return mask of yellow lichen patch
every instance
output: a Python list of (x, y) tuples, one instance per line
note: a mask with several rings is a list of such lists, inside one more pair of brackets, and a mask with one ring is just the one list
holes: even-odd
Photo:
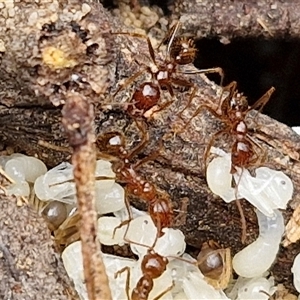
[(51, 46), (44, 48), (42, 51), (42, 58), (44, 63), (48, 66), (53, 69), (58, 69), (69, 68), (73, 67), (77, 65), (77, 61), (74, 59), (70, 58), (70, 56), (66, 53), (60, 49), (52, 46)]
[(286, 247), (293, 243), (297, 242), (300, 238), (300, 206), (298, 206), (294, 211), (292, 216), (285, 228), (286, 232), (286, 237), (284, 241), (283, 242), (283, 246)]

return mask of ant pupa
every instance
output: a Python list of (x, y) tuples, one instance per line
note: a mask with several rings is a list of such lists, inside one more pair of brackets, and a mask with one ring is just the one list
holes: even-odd
[[(200, 105), (193, 115), (186, 124), (185, 127), (201, 112), (206, 109), (208, 111), (214, 116), (223, 122), (227, 126), (214, 134), (207, 145), (204, 156), (204, 160), (205, 172), (209, 153), (217, 138), (222, 135), (227, 134), (231, 136), (233, 140), (231, 148), (231, 174), (235, 174), (237, 172), (237, 168), (245, 169), (257, 165), (262, 162), (264, 156), (259, 153), (256, 148), (262, 148), (251, 137), (248, 132), (248, 127), (246, 121), (246, 117), (249, 111), (259, 108), (260, 111), (268, 101), (275, 90), (272, 86), (264, 95), (251, 106), (249, 106), (246, 97), (242, 94), (238, 93), (237, 89), (237, 83), (234, 81), (224, 88), (220, 98), (220, 105), (221, 113), (216, 111), (206, 104)], [(246, 222), (240, 202), (236, 201), (241, 216), (242, 228), (242, 241), (246, 240)], [(228, 92), (228, 94), (223, 100), (222, 98), (223, 92)], [(237, 182), (236, 191), (236, 199), (237, 195), (238, 183)]]
[(197, 256), (198, 266), (200, 270), (205, 277), (207, 282), (213, 286), (218, 289), (224, 289), (228, 286), (232, 273), (232, 266), (230, 248), (223, 249), (214, 241), (210, 240), (210, 241), (203, 243), (201, 250)]
[(150, 40), (147, 36), (138, 33), (118, 32), (112, 33), (116, 35), (125, 35), (146, 40), (151, 61), (153, 63), (153, 67), (146, 65), (120, 85), (112, 97), (114, 97), (123, 89), (128, 86), (145, 73), (149, 73), (151, 76), (151, 80), (143, 82), (137, 86), (130, 100), (126, 105), (129, 114), (136, 117), (140, 116), (144, 116), (147, 111), (152, 110), (155, 106), (155, 110), (151, 112), (151, 115), (164, 109), (172, 103), (172, 100), (163, 104), (159, 103), (161, 98), (161, 90), (166, 89), (173, 98), (174, 94), (173, 86), (179, 86), (191, 89), (196, 89), (195, 85), (185, 78), (180, 78), (179, 74), (212, 73), (219, 73), (223, 81), (224, 73), (221, 68), (213, 68), (196, 70), (192, 72), (180, 71), (177, 66), (193, 63), (197, 50), (193, 39), (182, 36), (177, 36), (182, 24), (178, 21), (170, 30), (163, 42), (168, 42), (164, 59), (162, 61), (158, 61), (155, 56), (155, 51)]

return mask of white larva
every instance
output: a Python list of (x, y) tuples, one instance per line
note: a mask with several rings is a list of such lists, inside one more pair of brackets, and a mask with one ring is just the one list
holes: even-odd
[(250, 278), (246, 278), (239, 276), (234, 285), (230, 290), (230, 288), (226, 291), (227, 295), (230, 299), (242, 300), (246, 299), (261, 300), (267, 300), (276, 292), (277, 288), (275, 285), (274, 277), (265, 278), (270, 274), (267, 272), (260, 277)]
[(274, 211), (275, 215), (274, 217), (268, 217), (263, 214), (259, 211), (256, 212), (259, 226), (259, 236), (256, 241), (246, 247), (235, 255), (232, 262), (235, 272), (239, 275), (248, 278), (256, 277), (260, 276), (270, 268), (275, 259), (278, 252), (282, 236), (284, 232), (284, 220), (281, 211)]
[(29, 185), (27, 181), (17, 181), (16, 183), (12, 184), (7, 188), (7, 192), (9, 195), (13, 195), (20, 196), (29, 197), (30, 193), (30, 189)]
[(121, 246), (125, 244), (124, 238), (125, 232), (127, 228), (127, 225), (124, 225), (118, 228), (117, 227), (121, 224), (121, 220), (119, 218), (115, 217), (114, 217), (105, 216), (98, 219), (98, 223), (97, 234), (101, 244), (108, 245), (119, 245)]
[(276, 288), (274, 286), (274, 278), (268, 279), (267, 279), (263, 277), (258, 277), (256, 278), (248, 279), (244, 280), (243, 284), (238, 288), (238, 295), (237, 300), (251, 299), (260, 300), (267, 300), (276, 292)]
[[(234, 175), (230, 174), (231, 166), (231, 159), (230, 154), (220, 152), (221, 156), (214, 158), (209, 164), (207, 170), (207, 183), (212, 192), (220, 196), (225, 201), (228, 203), (237, 199), (244, 198), (264, 214), (270, 217), (273, 216), (273, 211), (276, 209), (285, 209), (289, 200), (292, 198), (293, 192), (293, 184), (290, 178), (282, 172), (263, 167), (257, 168), (255, 177), (253, 177), (247, 169), (243, 169), (237, 168), (237, 171)], [(234, 178), (237, 188), (232, 188), (232, 179)]]
[(37, 178), (34, 184), (35, 193), (38, 198), (43, 201), (48, 201), (55, 200), (63, 202), (69, 204), (76, 204), (75, 191), (75, 184), (76, 183), (72, 182), (73, 178), (73, 166), (67, 162), (63, 162), (54, 168), (50, 170), (44, 175)]
[[(143, 257), (147, 252), (149, 248), (153, 246), (156, 239), (157, 230), (149, 214), (144, 216), (138, 217), (133, 220), (129, 223), (128, 231), (126, 237), (131, 243), (130, 244), (131, 250), (140, 257)], [(186, 246), (184, 234), (180, 230), (169, 228), (163, 228), (164, 235), (162, 237), (158, 238), (155, 244), (154, 251), (159, 254), (166, 257), (170, 256), (174, 257), (178, 257), (183, 254)]]
[[(73, 173), (73, 166), (66, 162), (60, 164), (43, 175), (38, 177), (35, 182), (34, 187), (35, 193), (38, 198), (43, 201), (51, 201), (55, 200), (70, 204), (76, 204), (76, 192)], [(124, 189), (119, 184), (115, 183), (115, 173), (112, 171), (110, 162), (102, 160), (98, 160), (96, 164), (95, 177), (106, 177), (110, 179), (96, 180), (95, 186), (96, 202), (96, 209), (99, 214), (104, 214), (117, 211), (125, 207), (124, 196)]]
[(95, 184), (95, 200), (96, 210), (98, 214), (105, 214), (118, 211), (124, 208), (125, 206), (125, 195), (124, 190), (119, 184), (112, 181), (112, 184), (108, 186), (107, 182), (112, 180), (97, 180)]
[(294, 286), (299, 293), (300, 293), (300, 254), (299, 254), (295, 257), (291, 271), (293, 274), (293, 282)]
[(5, 167), (5, 171), (10, 177), (16, 181), (20, 181), (25, 180), (32, 183), (40, 176), (46, 173), (47, 169), (44, 163), (40, 160), (36, 158), (31, 156), (27, 156), (18, 154), (19, 155), (14, 155), (10, 157), (10, 159), (6, 162)]
[(204, 299), (208, 300), (215, 299), (229, 299), (222, 290), (217, 290), (207, 283), (201, 275), (200, 271), (198, 272), (189, 272), (185, 278), (184, 278), (182, 287), (183, 287), (184, 292), (187, 297), (186, 299), (192, 300), (197, 299)]
[[(82, 242), (78, 241), (68, 246), (62, 253), (62, 258), (64, 265), (69, 277), (73, 280), (75, 288), (77, 292), (82, 300), (88, 300), (86, 286), (84, 282), (83, 269), (83, 263), (81, 249), (81, 243)], [(125, 285), (126, 287), (126, 272), (120, 276), (115, 277), (115, 273), (120, 270), (124, 267), (129, 266), (127, 267), (131, 268), (138, 263), (134, 260), (120, 257), (103, 253), (102, 256), (104, 263), (106, 267), (106, 272), (108, 276), (110, 289), (111, 289), (113, 299), (127, 299)]]

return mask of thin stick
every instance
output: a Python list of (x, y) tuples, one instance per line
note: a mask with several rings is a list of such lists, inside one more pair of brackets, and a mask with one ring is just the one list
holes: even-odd
[(112, 299), (107, 276), (101, 254), (100, 244), (97, 238), (97, 223), (95, 207), (95, 178), (96, 154), (94, 140), (95, 142), (95, 135), (93, 127), (94, 117), (94, 112), (93, 107), (89, 100), (77, 93), (70, 93), (66, 99), (66, 103), (62, 111), (63, 118), (62, 122), (69, 139), (70, 146), (73, 148), (72, 162), (74, 167), (74, 179), (76, 188), (78, 211), (81, 217), (80, 235), (82, 244), (82, 249), (84, 273), (88, 296), (90, 300), (108, 299)]

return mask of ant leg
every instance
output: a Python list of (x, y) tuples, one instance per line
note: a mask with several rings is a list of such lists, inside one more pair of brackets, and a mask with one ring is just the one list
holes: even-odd
[[(235, 93), (237, 86), (237, 82), (235, 81), (233, 81), (226, 86), (222, 88), (222, 92), (220, 96), (218, 107), (218, 109), (221, 108), (223, 102), (227, 103), (234, 97), (234, 93)], [(222, 101), (222, 99), (224, 92), (229, 92), (229, 93)]]
[(204, 155), (204, 171), (206, 175), (207, 169), (207, 161), (211, 148), (215, 142), (218, 136), (222, 136), (221, 135), (226, 133), (230, 133), (230, 129), (228, 128), (224, 128), (226, 129), (223, 129), (214, 134), (210, 140), (205, 150)]
[(259, 113), (260, 112), (261, 112), (264, 106), (266, 105), (270, 98), (273, 93), (274, 93), (275, 89), (274, 87), (271, 87), (268, 91), (255, 102), (248, 111), (250, 110), (257, 109)]
[(125, 187), (125, 199), (124, 197), (125, 205), (126, 209), (128, 213), (128, 219), (124, 221), (122, 221), (119, 225), (114, 228), (113, 235), (113, 239), (117, 230), (125, 225), (127, 225), (126, 232), (125, 230), (124, 237), (124, 241), (129, 229), (129, 223), (133, 220), (133, 216), (129, 201), (127, 196), (127, 192)]
[(253, 148), (252, 150), (253, 150), (255, 156), (250, 160), (249, 165), (249, 166), (254, 165), (261, 165), (265, 160), (267, 156), (267, 152), (266, 150), (262, 148), (262, 146), (257, 143), (250, 135), (247, 135), (246, 137), (247, 141), (258, 148), (262, 151), (263, 151), (263, 155), (260, 155), (257, 150), (258, 149)]
[(135, 79), (142, 75), (145, 72), (150, 70), (148, 69), (150, 68), (146, 67), (144, 68), (133, 75), (129, 78), (122, 84), (118, 87), (117, 91), (113, 94), (113, 98), (123, 89), (127, 86), (131, 84), (131, 83), (136, 80)]
[(172, 289), (175, 285), (173, 280), (173, 282), (171, 286), (170, 286), (165, 290), (157, 296), (152, 299), (155, 300), (159, 300), (161, 298), (167, 293), (171, 290), (172, 290)]
[(238, 182), (236, 183), (235, 190), (235, 198), (236, 198), (235, 202), (237, 206), (240, 216), (241, 225), (242, 229), (241, 240), (244, 245), (247, 235), (247, 224), (244, 213), (243, 208), (241, 202), (238, 198), (238, 187), (240, 183), (240, 181), (242, 177), (244, 169), (242, 168), (241, 174), (240, 174)]
[(134, 148), (130, 151), (127, 157), (127, 159), (130, 159), (140, 152), (144, 149), (149, 140), (149, 134), (147, 130), (145, 122), (143, 121), (140, 122), (135, 119), (134, 120), (134, 121), (139, 130), (142, 134), (142, 139), (140, 143)]
[(114, 278), (115, 276), (115, 279), (122, 273), (126, 271), (127, 272), (126, 279), (126, 290), (127, 300), (130, 300), (131, 299), (129, 291), (130, 289), (130, 268), (127, 266), (123, 268), (115, 273)]
[(141, 166), (149, 161), (152, 161), (156, 159), (160, 154), (160, 152), (163, 146), (163, 143), (161, 139), (159, 142), (159, 146), (158, 150), (157, 150), (153, 152), (149, 155), (146, 157), (142, 159), (137, 163), (134, 165), (134, 169), (138, 169)]
[(251, 106), (247, 111), (248, 113), (248, 111), (257, 109), (257, 111), (254, 117), (253, 116), (253, 121), (256, 125), (257, 124), (255, 120), (260, 112), (262, 111), (264, 107), (268, 102), (273, 93), (274, 93), (275, 89), (274, 87), (271, 87), (266, 93)]
[(165, 86), (172, 98), (173, 96), (174, 98), (174, 93), (173, 89), (171, 85), (167, 83), (168, 84), (161, 84), (164, 88)]
[(141, 34), (137, 33), (121, 32), (114, 32), (113, 35), (125, 35), (138, 38), (145, 39), (147, 41), (149, 53), (150, 53), (150, 56), (154, 64), (157, 65), (155, 58), (155, 53), (151, 42), (148, 36)]
[(190, 95), (188, 102), (183, 109), (182, 111), (181, 109), (181, 113), (180, 111), (178, 115), (182, 120), (182, 115), (185, 110), (189, 107), (192, 101), (195, 96), (198, 89), (195, 85), (193, 85), (193, 89)]
[(168, 59), (167, 55), (168, 56), (169, 56), (171, 47), (173, 43), (175, 37), (179, 29), (181, 28), (182, 24), (182, 23), (178, 21), (171, 29), (172, 30), (170, 39), (169, 40), (166, 53), (166, 59)]
[(183, 73), (186, 74), (202, 74), (217, 73), (219, 74), (221, 78), (220, 82), (220, 86), (224, 85), (223, 84), (225, 74), (224, 73), (223, 69), (219, 67), (214, 67), (216, 68), (200, 69), (196, 71), (186, 72)]
[(238, 199), (237, 198), (235, 203), (236, 203), (240, 216), (241, 225), (242, 229), (241, 240), (242, 244), (244, 244), (247, 236), (247, 224), (244, 213), (242, 205), (240, 200)]
[(212, 115), (219, 119), (222, 119), (222, 116), (220, 115), (214, 110), (209, 106), (205, 104), (201, 105), (197, 108), (197, 109), (193, 115), (188, 121), (185, 125), (184, 128), (185, 128), (189, 125), (193, 118), (194, 118), (201, 112), (205, 109), (209, 111)]
[(166, 35), (156, 49), (157, 51), (164, 43), (165, 45), (168, 41), (167, 54), (168, 56), (169, 54), (170, 48), (173, 42), (174, 38), (176, 35), (178, 31), (181, 27), (182, 25), (180, 21), (177, 21), (176, 24), (175, 24), (171, 27)]
[[(169, 101), (165, 103), (164, 103), (160, 106), (159, 107), (159, 108), (153, 110), (150, 115), (149, 118), (150, 118), (155, 114), (160, 112), (164, 110), (173, 103), (173, 101)], [(145, 114), (144, 115), (145, 117)]]

